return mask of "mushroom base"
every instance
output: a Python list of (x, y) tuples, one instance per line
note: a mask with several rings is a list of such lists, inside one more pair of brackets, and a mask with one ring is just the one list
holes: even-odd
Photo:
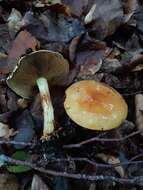
[(37, 81), (36, 81), (40, 92), (41, 100), (43, 111), (44, 121), (43, 134), (42, 139), (48, 139), (50, 134), (54, 131), (54, 112), (50, 96), (49, 88), (47, 80), (45, 78), (41, 77), (42, 78), (38, 78)]

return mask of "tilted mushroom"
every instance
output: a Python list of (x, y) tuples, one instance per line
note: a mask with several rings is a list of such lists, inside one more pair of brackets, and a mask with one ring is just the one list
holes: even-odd
[(126, 103), (122, 96), (115, 90), (111, 87), (103, 83), (94, 81), (95, 80), (84, 80), (75, 83), (70, 86), (66, 91), (66, 98), (64, 104), (65, 109), (68, 115), (74, 122), (83, 127), (89, 129), (103, 131), (112, 129), (117, 127), (124, 121), (127, 116), (128, 108)]
[(44, 139), (48, 138), (51, 133), (53, 132), (54, 128), (54, 113), (49, 90), (49, 85), (61, 85), (63, 82), (69, 70), (69, 66), (68, 62), (60, 53), (47, 50), (39, 50), (23, 57), (20, 59), (16, 67), (12, 73), (11, 73), (7, 79), (7, 83), (9, 87), (19, 95), (24, 98), (31, 98), (35, 93), (36, 86), (38, 86), (40, 93), (42, 103), (44, 118), (44, 120), (43, 137)]

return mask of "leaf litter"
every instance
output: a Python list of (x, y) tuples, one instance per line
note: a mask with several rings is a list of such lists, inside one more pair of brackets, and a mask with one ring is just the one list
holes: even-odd
[[(7, 189), (11, 186), (14, 190), (18, 189), (57, 189), (70, 190), (80, 188), (87, 190), (96, 189), (123, 189), (127, 190), (131, 187), (133, 189), (138, 189), (135, 185), (143, 186), (143, 181), (142, 177), (143, 171), (142, 153), (143, 149), (142, 137), (143, 123), (142, 97), (143, 87), (143, 81), (142, 77), (143, 73), (142, 64), (143, 57), (142, 44), (143, 38), (142, 31), (143, 19), (142, 8), (142, 2), (135, 0), (128, 1), (128, 0), (65, 0), (58, 1), (50, 0), (30, 0), (21, 2), (14, 0), (13, 1), (1, 0), (0, 3), (0, 123), (0, 148), (1, 152), (0, 162), (2, 163), (1, 172), (0, 189)], [(42, 111), (39, 94), (35, 95), (33, 99), (26, 100), (18, 96), (6, 85), (5, 80), (15, 67), (20, 58), (39, 49), (51, 50), (60, 52), (69, 62), (70, 66), (70, 71), (65, 81), (63, 87), (51, 87), (50, 90), (55, 113), (55, 131), (50, 140), (44, 142), (40, 140), (43, 123)], [(115, 88), (119, 92), (123, 95), (128, 105), (129, 113), (126, 121), (117, 129), (105, 132), (96, 132), (83, 129), (69, 119), (65, 113), (63, 105), (65, 97), (65, 91), (68, 86), (76, 81), (89, 79), (104, 82)], [(31, 155), (27, 158), (23, 156), (23, 160), (19, 157), (12, 157), (17, 150), (21, 150), (20, 155)], [(79, 143), (84, 144), (77, 148), (63, 148), (66, 146)], [(58, 177), (46, 174), (50, 170), (55, 171), (54, 175), (61, 173)], [(24, 171), (24, 167), (30, 167), (35, 169)], [(133, 134), (133, 136), (120, 141), (120, 139)], [(9, 157), (5, 161), (1, 159), (4, 155)], [(103, 140), (116, 139), (113, 143)], [(89, 141), (94, 138), (99, 138), (99, 141)], [(14, 137), (11, 131), (17, 131)], [(26, 143), (22, 145), (17, 144), (21, 142)], [(13, 170), (7, 170), (10, 166)], [(37, 167), (43, 168), (40, 171)], [(97, 178), (93, 181), (89, 181), (94, 178)]]

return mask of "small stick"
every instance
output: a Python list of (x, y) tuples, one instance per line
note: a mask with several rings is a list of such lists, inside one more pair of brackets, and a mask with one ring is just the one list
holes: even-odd
[(127, 139), (132, 137), (143, 132), (143, 129), (133, 132), (130, 134), (126, 136), (119, 138), (102, 138), (94, 137), (83, 141), (79, 143), (74, 144), (64, 145), (63, 148), (79, 148), (83, 145), (88, 144), (95, 141), (110, 142), (116, 142), (123, 141), (127, 140)]
[(30, 146), (35, 145), (34, 143), (26, 142), (17, 142), (13, 140), (0, 140), (0, 144), (5, 144), (18, 145)]
[(5, 155), (0, 155), (0, 159), (6, 162), (14, 164), (28, 166), (38, 171), (49, 175), (56, 176), (60, 176), (69, 178), (82, 180), (97, 181), (112, 181), (126, 185), (132, 184), (133, 185), (143, 185), (143, 176), (137, 176), (133, 178), (127, 179), (129, 178), (121, 178), (112, 176), (96, 175), (87, 175), (83, 173), (82, 174), (78, 173), (71, 173), (58, 171), (47, 169), (41, 168), (43, 167), (38, 167), (34, 164), (30, 163), (32, 162), (26, 161), (16, 160), (9, 157)]

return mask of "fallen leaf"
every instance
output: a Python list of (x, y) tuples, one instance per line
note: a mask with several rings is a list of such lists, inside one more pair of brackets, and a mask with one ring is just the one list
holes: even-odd
[(4, 53), (8, 53), (9, 50), (11, 45), (11, 38), (9, 32), (8, 26), (5, 24), (0, 24), (0, 46), (1, 54), (3, 52)]
[(65, 14), (67, 16), (71, 16), (71, 11), (69, 7), (70, 6), (68, 6), (64, 4), (56, 4), (51, 6), (50, 5), (49, 10), (50, 10), (54, 12)]
[(143, 21), (143, 7), (141, 6), (140, 5), (136, 12), (137, 13), (132, 16), (133, 18), (133, 26), (134, 24), (138, 32), (137, 31), (137, 35), (140, 37), (138, 38), (142, 40), (143, 36), (142, 33), (143, 35), (143, 23), (142, 25)]
[(93, 21), (93, 17), (94, 13), (96, 10), (96, 4), (93, 4), (90, 10), (86, 16), (85, 15), (84, 22), (86, 24), (88, 24)]
[(45, 44), (51, 42), (60, 42), (64, 43), (68, 42), (73, 38), (78, 35), (79, 35), (84, 32), (84, 28), (80, 21), (77, 19), (72, 17), (68, 17), (62, 14), (56, 14), (56, 13), (49, 10), (46, 11), (38, 17), (35, 17), (37, 16), (31, 14), (25, 22), (26, 23), (25, 28), (40, 41)]
[(102, 61), (100, 58), (99, 60), (94, 57), (95, 56), (90, 55), (90, 59), (87, 60), (84, 64), (80, 66), (80, 68), (77, 78), (85, 79), (89, 77), (90, 76), (94, 76), (96, 72), (98, 72), (100, 69), (102, 65)]
[[(89, 3), (89, 8), (91, 8), (94, 2), (95, 4), (96, 2), (96, 8), (92, 16), (92, 20), (93, 22), (92, 26), (92, 30), (95, 30), (96, 34), (96, 37), (98, 37), (98, 39), (103, 39), (107, 36), (112, 35), (115, 31), (123, 22), (123, 12), (122, 5), (120, 0), (100, 0), (95, 0), (90, 2)], [(91, 26), (90, 27), (91, 29)]]
[(36, 49), (36, 45), (37, 47), (38, 42), (35, 37), (33, 37), (30, 33), (25, 30), (23, 31), (21, 31), (17, 36), (14, 41), (11, 49), (8, 55), (7, 64), (7, 68), (6, 73), (8, 73), (13, 70), (17, 63), (17, 61), (21, 56), (25, 54), (27, 49), (31, 48), (34, 52)]
[(80, 79), (92, 79), (94, 80), (96, 72), (98, 72), (100, 69), (102, 65), (102, 59), (104, 56), (104, 50), (100, 50), (98, 51), (86, 51), (78, 52), (76, 58), (76, 63), (79, 68), (79, 72), (77, 74), (77, 78)]
[(61, 0), (36, 0), (34, 3), (35, 7), (37, 7), (40, 8), (38, 7), (51, 6), (57, 4), (61, 4)]
[(83, 14), (84, 10), (87, 6), (88, 4), (88, 0), (77, 0), (79, 1), (75, 0), (70, 1), (72, 0), (62, 0), (63, 3), (69, 6), (71, 11), (73, 15), (75, 15), (79, 17)]
[(78, 47), (77, 51), (78, 50), (77, 52), (83, 51), (87, 51), (92, 50), (94, 51), (103, 50), (105, 55), (105, 53), (108, 53), (108, 49), (111, 49), (109, 48), (108, 48), (105, 42), (100, 40), (95, 39), (95, 38), (89, 35), (91, 34), (87, 32), (85, 33), (81, 36), (80, 44), (79, 42)]
[(17, 133), (13, 131), (15, 130), (14, 129), (10, 129), (8, 125), (0, 122), (0, 137), (9, 138), (11, 136), (13, 136)]
[(0, 122), (8, 123), (6, 122), (8, 122), (10, 117), (11, 117), (12, 113), (11, 111), (6, 111), (8, 112), (2, 113), (0, 115)]
[(69, 16), (71, 15), (71, 11), (69, 6), (62, 3), (61, 0), (51, 0), (53, 1), (49, 0), (42, 0), (34, 2), (35, 7), (41, 8), (45, 7), (54, 12), (66, 14), (64, 15)]
[(7, 92), (6, 87), (5, 89), (2, 85), (0, 88), (0, 112), (3, 113), (7, 111), (8, 111), (7, 105), (7, 101), (6, 90)]
[[(120, 164), (120, 162), (119, 158), (117, 158), (111, 155), (107, 155), (103, 153), (100, 153), (96, 155), (98, 156), (98, 157), (102, 159), (105, 163), (112, 164)], [(125, 175), (124, 169), (123, 168), (121, 164), (120, 166), (114, 167), (114, 168), (118, 174), (122, 177), (126, 176)]]
[(7, 89), (7, 95), (6, 93), (7, 97), (7, 107), (9, 111), (17, 111), (18, 110), (17, 101), (17, 96), (14, 92), (9, 89)]
[[(15, 136), (14, 139), (14, 141), (19, 142), (30, 142), (32, 139), (35, 133), (34, 128), (34, 123), (31, 115), (29, 111), (28, 110), (24, 110), (24, 112), (19, 116), (17, 116), (16, 120), (13, 120), (13, 124), (15, 128), (18, 132)], [(25, 147), (24, 145), (15, 145), (13, 146), (17, 149), (21, 149)]]
[[(31, 170), (31, 168), (27, 166), (19, 165), (9, 165), (8, 167), (7, 165), (7, 170), (10, 172), (15, 173), (19, 173), (26, 172), (30, 170)], [(26, 161), (29, 157), (30, 156), (23, 151), (18, 151), (16, 152), (12, 155), (12, 157), (13, 159)]]
[(138, 8), (138, 4), (137, 0), (123, 0), (123, 5), (125, 17), (125, 22), (128, 22), (137, 9)]
[(20, 97), (17, 101), (17, 104), (19, 108), (24, 109), (28, 107), (28, 103), (29, 103), (27, 99), (21, 98)]
[(101, 70), (104, 72), (109, 73), (114, 73), (120, 69), (122, 65), (121, 64), (119, 60), (114, 58), (114, 59), (113, 59), (108, 58), (104, 59)]
[(82, 35), (78, 36), (77, 36), (71, 40), (71, 42), (69, 46), (69, 58), (71, 62), (73, 62), (76, 56), (76, 51), (79, 43)]
[(140, 64), (136, 66), (132, 71), (133, 72), (139, 71), (143, 70), (143, 64)]
[(22, 16), (20, 12), (14, 8), (12, 8), (12, 10), (8, 18), (8, 26), (10, 31), (13, 37), (17, 32), (18, 32), (22, 24), (21, 22), (22, 18)]
[(6, 174), (0, 174), (0, 190), (18, 190), (19, 188), (18, 180), (17, 179), (14, 175)]
[(70, 189), (68, 181), (68, 179), (60, 176), (55, 176), (53, 180), (53, 190), (69, 190)]
[[(143, 94), (136, 94), (135, 97), (135, 108), (136, 112), (135, 110), (136, 116), (136, 126), (138, 130), (142, 130), (143, 128)], [(143, 133), (140, 134), (143, 135)]]
[(31, 189), (32, 190), (50, 190), (48, 187), (39, 176), (35, 175), (34, 175), (32, 180)]

